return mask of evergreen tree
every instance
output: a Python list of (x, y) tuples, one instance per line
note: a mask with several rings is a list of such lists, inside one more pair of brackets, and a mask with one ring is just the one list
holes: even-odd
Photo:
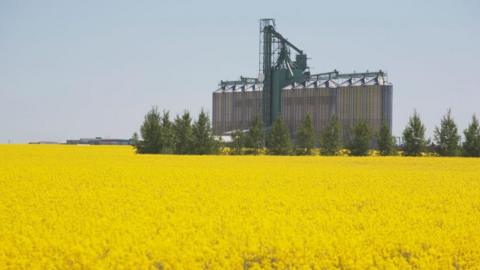
[(349, 145), (349, 149), (351, 153), (351, 155), (356, 156), (364, 156), (368, 155), (371, 137), (370, 135), (370, 131), (366, 123), (362, 121), (361, 121), (354, 127), (353, 132), (353, 138)]
[(250, 126), (250, 128), (247, 134), (247, 140), (246, 138), (247, 147), (251, 148), (254, 150), (254, 154), (258, 154), (259, 150), (263, 148), (264, 144), (264, 138), (263, 125), (259, 117), (255, 116)]
[(157, 107), (152, 107), (152, 109), (145, 115), (143, 124), (140, 129), (142, 140), (138, 142), (136, 147), (137, 153), (159, 153), (160, 149), (160, 135), (161, 131), (160, 122), (160, 115), (158, 111)]
[(435, 127), (434, 134), (434, 140), (438, 147), (438, 153), (442, 156), (455, 156), (459, 155), (460, 151), (460, 138), (457, 127), (451, 115), (451, 110), (449, 109), (446, 114), (442, 119), (439, 127)]
[(388, 126), (384, 123), (383, 123), (378, 133), (377, 138), (378, 149), (381, 155), (383, 156), (387, 156), (392, 155), (396, 152), (395, 149), (395, 140), (393, 136), (392, 137), (391, 132)]
[(275, 155), (286, 155), (290, 154), (291, 150), (291, 145), (290, 134), (288, 128), (281, 119), (282, 118), (278, 118), (273, 122), (271, 130), (268, 137), (267, 144), (268, 153)]
[(321, 132), (320, 139), (320, 151), (322, 155), (336, 155), (340, 149), (342, 144), (340, 136), (340, 131), (339, 124), (338, 120), (336, 116), (332, 116), (330, 122), (326, 128)]
[(472, 120), (467, 129), (464, 130), (465, 142), (464, 140), (463, 147), (463, 154), (464, 156), (473, 157), (480, 157), (480, 127), (479, 122), (475, 115), (473, 115)]
[(209, 118), (202, 108), (202, 110), (199, 115), (198, 120), (194, 123), (192, 131), (193, 133), (194, 143), (193, 152), (196, 154), (213, 154), (217, 147), (217, 143), (214, 138)]
[(175, 142), (175, 154), (193, 154), (193, 143), (194, 141), (193, 136), (192, 123), (191, 125), (192, 120), (188, 111), (185, 111), (182, 116), (177, 116), (175, 120), (174, 126)]
[(414, 113), (410, 118), (406, 128), (404, 129), (403, 133), (404, 151), (404, 155), (409, 156), (417, 156), (421, 155), (421, 153), (425, 151), (426, 145), (427, 143), (425, 137), (425, 132), (426, 130), (420, 119), (420, 117), (415, 110)]
[(139, 149), (138, 148), (140, 144), (140, 141), (139, 136), (137, 132), (134, 132), (131, 138), (131, 144), (135, 149)]
[(232, 153), (236, 155), (238, 155), (242, 154), (242, 150), (245, 145), (246, 137), (244, 133), (240, 130), (236, 130), (232, 133), (231, 138), (232, 136), (232, 144), (231, 142), (232, 149)]
[(174, 152), (175, 148), (175, 134), (173, 124), (170, 120), (169, 113), (168, 111), (163, 111), (163, 114), (161, 120), (161, 130), (160, 135), (161, 149), (161, 153), (169, 154)]
[(315, 145), (315, 131), (313, 125), (312, 118), (310, 114), (307, 114), (303, 121), (301, 126), (297, 133), (296, 140), (296, 146), (301, 149), (299, 149), (299, 154), (305, 154), (310, 155)]

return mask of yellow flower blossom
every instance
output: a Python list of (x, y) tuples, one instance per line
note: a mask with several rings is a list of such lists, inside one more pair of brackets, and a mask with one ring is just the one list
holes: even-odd
[(119, 146), (17, 145), (1, 145), (0, 150), (0, 269), (480, 269), (480, 159), (419, 157), (333, 157), (311, 156), (300, 157), (252, 156), (202, 156), (136, 155), (132, 148)]

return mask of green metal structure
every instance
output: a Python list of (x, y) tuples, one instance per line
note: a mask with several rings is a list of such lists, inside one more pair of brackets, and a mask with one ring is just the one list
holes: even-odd
[[(263, 94), (262, 98), (263, 108), (263, 121), (266, 127), (270, 127), (275, 120), (281, 115), (281, 98), (282, 88), (295, 82), (299, 83), (304, 82), (309, 73), (307, 63), (307, 58), (306, 54), (275, 30), (275, 19), (260, 19), (260, 38), (259, 71), (259, 79), (263, 84)], [(295, 54), (295, 61), (292, 61), (292, 50)]]
[[(262, 105), (262, 110), (263, 122), (266, 128), (270, 127), (275, 120), (281, 115), (281, 98), (282, 88), (293, 83), (303, 83), (309, 76), (309, 69), (307, 65), (307, 56), (297, 47), (275, 30), (275, 19), (260, 19), (259, 39), (260, 41), (259, 52), (259, 74), (258, 79), (254, 78), (240, 77), (240, 80), (230, 81), (221, 81), (220, 85), (222, 89), (233, 86), (234, 89), (237, 85), (254, 84), (263, 84)], [(295, 61), (291, 60), (295, 54)]]
[(341, 73), (336, 70), (330, 72), (311, 74), (307, 62), (307, 56), (304, 52), (281, 35), (276, 29), (275, 19), (261, 19), (259, 25), (259, 66), (257, 78), (242, 77), (238, 80), (220, 82), (220, 88), (215, 91), (212, 96), (212, 124), (215, 134), (220, 135), (228, 134), (235, 130), (247, 131), (254, 117), (262, 116), (266, 132), (276, 119), (280, 118), (287, 124), (293, 138), (307, 113), (311, 115), (313, 124), (317, 133), (321, 132), (328, 125), (332, 115), (336, 115), (340, 123), (343, 141), (348, 142), (351, 138), (351, 129), (360, 122), (368, 123), (370, 129), (376, 133), (384, 122), (391, 128), (392, 124), (392, 112), (393, 86), (387, 79), (387, 73), (383, 71), (354, 73)]

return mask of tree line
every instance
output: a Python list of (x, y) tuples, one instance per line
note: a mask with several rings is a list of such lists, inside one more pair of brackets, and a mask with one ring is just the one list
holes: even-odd
[[(145, 115), (144, 121), (140, 129), (140, 136), (135, 132), (132, 141), (137, 153), (188, 154), (219, 154), (222, 148), (228, 147), (231, 154), (237, 155), (246, 154), (256, 155), (265, 152), (271, 155), (312, 155), (318, 146), (321, 155), (338, 155), (344, 153), (342, 149), (347, 149), (349, 154), (353, 156), (363, 156), (368, 155), (370, 150), (375, 150), (382, 156), (396, 155), (400, 152), (406, 156), (418, 156), (428, 153), (435, 153), (441, 156), (462, 156), (480, 157), (480, 126), (478, 120), (474, 114), (467, 129), (463, 130), (463, 141), (449, 109), (440, 122), (440, 126), (435, 127), (433, 142), (425, 137), (426, 129), (416, 111), (411, 116), (402, 134), (402, 144), (398, 146), (388, 126), (384, 123), (377, 132), (373, 133), (365, 122), (360, 122), (351, 129), (351, 137), (346, 143), (342, 140), (340, 124), (336, 116), (332, 116), (327, 126), (318, 135), (315, 131), (311, 115), (307, 114), (296, 132), (294, 141), (290, 136), (290, 131), (282, 119), (276, 119), (269, 129), (264, 129), (261, 119), (257, 116), (251, 122), (248, 130), (236, 130), (231, 133), (231, 142), (221, 142), (215, 138), (208, 115), (202, 109), (197, 120), (193, 121), (188, 111), (176, 116), (172, 122), (168, 111), (159, 112), (155, 106)], [(372, 149), (372, 141), (376, 142), (374, 149)]]
[(208, 115), (202, 110), (198, 117), (197, 121), (193, 122), (189, 112), (185, 111), (182, 115), (179, 115), (171, 122), (169, 112), (165, 111), (161, 114), (155, 106), (144, 116), (144, 121), (140, 128), (140, 136), (135, 132), (132, 138), (132, 143), (138, 153), (149, 154), (213, 154), (217, 153), (220, 146), (219, 142), (214, 138)]

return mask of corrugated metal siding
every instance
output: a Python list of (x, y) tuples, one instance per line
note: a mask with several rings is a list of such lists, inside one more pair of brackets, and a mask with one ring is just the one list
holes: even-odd
[(282, 113), (284, 121), (286, 122), (293, 136), (308, 112), (312, 115), (315, 130), (320, 133), (334, 114), (338, 117), (344, 142), (348, 142), (351, 137), (351, 129), (361, 121), (365, 121), (369, 127), (373, 134), (377, 133), (383, 121), (391, 128), (392, 122), (392, 85), (363, 85), (361, 86), (347, 86), (335, 88), (313, 88), (287, 89), (283, 90), (282, 107)]
[(239, 129), (247, 129), (253, 119), (257, 115), (261, 120), (262, 114), (262, 91), (226, 91), (222, 92), (213, 92), (213, 114), (212, 118), (213, 126), (213, 130), (215, 134), (220, 135), (228, 131)]
[(327, 125), (334, 107), (334, 101), (335, 97), (333, 89), (327, 88), (303, 88), (299, 89), (293, 89), (283, 90), (282, 97), (282, 115), (283, 119), (287, 124), (293, 136), (299, 127), (300, 127), (303, 120), (309, 112), (312, 116), (313, 124), (316, 130), (321, 130)]
[(373, 134), (377, 133), (383, 122), (385, 121), (387, 125), (391, 126), (391, 94), (392, 86), (388, 85), (365, 85), (361, 86), (351, 86), (338, 88), (339, 93), (337, 101), (338, 108), (337, 113), (342, 129), (342, 135), (344, 142), (348, 142), (351, 137), (351, 129), (362, 121), (366, 122)]
[[(324, 129), (333, 114), (337, 115), (341, 127), (342, 137), (345, 143), (350, 140), (351, 129), (361, 121), (365, 121), (374, 135), (378, 131), (383, 122), (392, 128), (392, 105), (393, 85), (365, 85), (351, 86), (284, 89), (282, 93), (282, 116), (293, 136), (308, 112), (312, 115), (315, 130), (319, 133)], [(222, 91), (213, 93), (213, 127), (215, 134), (220, 134), (237, 129), (247, 129), (250, 123), (256, 115), (262, 118), (262, 91)]]

